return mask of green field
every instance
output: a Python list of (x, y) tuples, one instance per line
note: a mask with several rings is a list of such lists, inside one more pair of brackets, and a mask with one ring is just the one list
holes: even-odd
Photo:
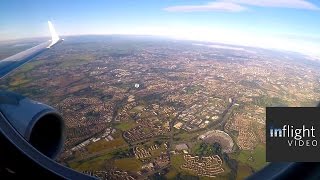
[(135, 158), (125, 158), (121, 159), (116, 159), (114, 163), (115, 167), (116, 167), (123, 170), (136, 172), (140, 170), (142, 165), (142, 163), (140, 161)]
[(82, 162), (78, 162), (76, 161), (68, 164), (68, 166), (72, 168), (73, 169), (80, 171), (91, 170), (102, 170), (105, 165), (105, 160), (111, 159), (112, 157), (112, 155), (110, 154), (107, 154), (100, 156), (96, 158), (86, 161)]
[(21, 73), (19, 73), (19, 75), (13, 77), (10, 82), (10, 86), (20, 86), (28, 83), (32, 80), (28, 79), (25, 79), (25, 76)]
[(38, 66), (39, 65), (40, 65), (46, 61), (38, 60), (34, 60), (36, 61), (32, 61), (25, 64), (21, 67), (22, 68), (18, 70), (18, 72), (23, 73), (28, 72), (32, 70)]
[(239, 153), (235, 158), (242, 163), (246, 164), (253, 168), (256, 171), (260, 169), (266, 165), (266, 149), (264, 145), (259, 145), (252, 151), (248, 151), (244, 150)]
[(173, 155), (171, 158), (171, 166), (170, 170), (166, 175), (167, 179), (174, 179), (178, 174), (189, 175), (191, 174), (191, 172), (184, 170), (181, 169), (181, 167), (185, 161), (182, 154), (176, 154), (178, 155)]
[(154, 157), (160, 156), (161, 154), (161, 152), (165, 152), (165, 149), (162, 145), (160, 148), (155, 150), (151, 151), (151, 155)]
[(170, 171), (165, 175), (166, 179), (175, 179), (176, 175), (177, 177), (178, 171), (176, 169), (172, 168), (170, 168)]
[(240, 179), (238, 180), (244, 179), (253, 173), (251, 168), (245, 164), (241, 163), (238, 164), (237, 177), (235, 178)]
[(182, 130), (178, 130), (174, 129), (179, 133), (175, 134), (174, 139), (175, 141), (179, 141), (194, 142), (196, 139), (197, 141), (198, 136), (203, 133), (201, 132), (203, 131), (195, 132), (187, 132)]
[(73, 66), (78, 65), (82, 65), (88, 63), (93, 60), (95, 59), (92, 56), (88, 55), (72, 55), (69, 59), (68, 58), (67, 56), (66, 58), (69, 60), (65, 61), (61, 61), (63, 62), (59, 64), (59, 67), (64, 68), (72, 67)]
[(87, 149), (90, 155), (90, 153), (95, 153), (104, 150), (111, 149), (115, 149), (126, 145), (127, 144), (122, 138), (118, 138), (116, 139), (111, 141), (107, 141), (103, 139), (94, 143), (92, 143), (87, 146)]
[(183, 155), (173, 155), (171, 158), (171, 165), (176, 169), (180, 169), (181, 165), (183, 165), (183, 164), (185, 161), (183, 157)]
[(31, 79), (26, 77), (25, 73), (29, 72), (36, 68), (37, 66), (42, 64), (45, 61), (41, 61), (37, 60), (38, 61), (32, 61), (25, 64), (19, 69), (15, 72), (15, 76), (9, 76), (9, 86), (15, 87), (16, 86), (26, 85), (33, 80)]
[(137, 125), (134, 121), (126, 121), (128, 122), (124, 122), (117, 125), (114, 127), (122, 131), (126, 131), (133, 128)]

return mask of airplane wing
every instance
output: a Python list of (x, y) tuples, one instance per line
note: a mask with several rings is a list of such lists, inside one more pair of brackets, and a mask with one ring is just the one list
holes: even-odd
[(51, 40), (48, 41), (40, 44), (36, 46), (19, 53), (12, 56), (6, 58), (0, 61), (0, 79), (4, 77), (15, 70), (20, 67), (24, 64), (27, 63), (35, 57), (45, 51), (49, 49), (58, 43), (62, 42), (63, 40), (57, 34), (53, 25), (49, 20), (48, 22), (49, 28), (51, 36)]
[[(64, 138), (64, 122), (60, 114), (53, 108), (49, 106), (29, 99), (13, 92), (0, 91), (0, 177), (8, 177), (12, 178), (21, 177), (29, 178), (42, 177), (46, 177), (50, 179), (96, 179), (96, 178), (77, 172), (58, 163), (54, 160), (63, 149)], [(49, 28), (51, 35), (51, 40), (7, 58), (0, 61), (0, 78), (4, 77), (31, 60), (35, 57), (63, 40), (57, 34), (51, 22), (49, 21)]]

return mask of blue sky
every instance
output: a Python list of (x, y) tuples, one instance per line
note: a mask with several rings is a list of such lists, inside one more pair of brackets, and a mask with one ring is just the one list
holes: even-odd
[(316, 0), (210, 0), (206, 1), (198, 0), (75, 0), (0, 0), (0, 40), (14, 39), (49, 35), (47, 24), (47, 20), (52, 20), (59, 34), (66, 35), (89, 34), (139, 34), (167, 36), (182, 39), (202, 40), (279, 49), (297, 51), (312, 55), (320, 56), (320, 10), (320, 1)]

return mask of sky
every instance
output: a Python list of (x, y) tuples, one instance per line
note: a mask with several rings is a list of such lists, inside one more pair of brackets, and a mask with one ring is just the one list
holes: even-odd
[(57, 31), (61, 35), (100, 34), (124, 34), (147, 35), (156, 35), (182, 39), (208, 41), (240, 45), (286, 50), (300, 52), (313, 56), (320, 57), (320, 0), (194, 0), (81, 0), (0, 0), (0, 41), (13, 39), (48, 36), (49, 32), (47, 25), (48, 20), (52, 21)]

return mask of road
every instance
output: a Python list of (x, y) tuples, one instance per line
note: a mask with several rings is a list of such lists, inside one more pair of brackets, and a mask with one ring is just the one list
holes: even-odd
[[(157, 137), (153, 137), (151, 138), (145, 139), (128, 144), (126, 144), (116, 147), (117, 148), (108, 149), (101, 151), (89, 154), (75, 160), (70, 161), (67, 163), (75, 162), (79, 162), (87, 160), (96, 158), (105, 154), (108, 153), (112, 152), (118, 149), (134, 147), (139, 144), (145, 142), (149, 141)], [(177, 114), (170, 123), (169, 125), (171, 130), (169, 133), (168, 138), (168, 147), (166, 151), (167, 155), (169, 156), (170, 162), (167, 166), (161, 168), (143, 175), (143, 177), (146, 177), (155, 174), (153, 173), (161, 172), (162, 170), (171, 166), (171, 155), (170, 151), (175, 149), (173, 149), (173, 144), (177, 143), (178, 142), (174, 142), (174, 125), (178, 119), (179, 115), (184, 111), (181, 111), (177, 113)], [(222, 114), (221, 118), (220, 118), (216, 121), (208, 126), (207, 126), (206, 130), (210, 131), (211, 130), (215, 129), (224, 130), (224, 127), (227, 122), (228, 118), (227, 116), (231, 113), (233, 105), (235, 104), (235, 100), (233, 99), (232, 98), (232, 102), (228, 104), (227, 108), (226, 108)], [(203, 131), (203, 129), (198, 129), (200, 130), (195, 130), (198, 131)]]

